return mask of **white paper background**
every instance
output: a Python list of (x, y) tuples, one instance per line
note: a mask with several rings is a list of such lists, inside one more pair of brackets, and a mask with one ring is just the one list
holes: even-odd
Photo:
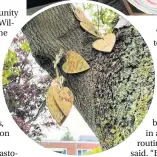
[[(0, 82), (0, 98), (1, 102), (0, 107), (0, 120), (6, 125), (2, 129), (5, 131), (10, 131), (10, 137), (0, 137), (0, 151), (8, 151), (8, 150), (17, 152), (19, 157), (37, 156), (40, 157), (46, 156), (48, 157), (53, 155), (58, 156), (66, 156), (51, 152), (40, 146), (33, 141), (24, 134), (15, 123), (10, 114), (7, 108), (4, 100), (2, 88), (2, 84)], [(148, 130), (157, 131), (157, 126), (155, 127), (152, 126), (152, 119), (157, 119), (157, 103), (156, 105), (157, 100), (156, 89), (155, 90), (154, 97), (149, 111), (141, 125), (137, 129), (128, 139), (117, 146), (109, 150), (99, 154), (94, 155), (92, 156), (104, 157), (102, 156), (109, 157), (118, 157), (116, 156), (125, 157), (130, 157), (130, 151), (135, 150), (143, 149), (145, 148), (149, 150), (152, 148), (146, 147), (141, 148), (136, 146), (137, 141), (150, 141), (156, 139), (156, 137), (145, 137), (145, 131)], [(16, 22), (14, 26), (7, 29), (9, 33), (8, 37), (0, 37), (0, 80), (1, 78), (3, 63), (6, 53), (13, 38), (30, 17), (26, 17), (26, 13), (25, 2), (24, 0), (1, 0), (0, 5), (0, 10), (6, 10), (11, 9), (18, 10), (20, 15), (16, 18)], [(136, 27), (144, 38), (149, 47), (153, 58), (155, 69), (157, 69), (157, 55), (157, 47), (153, 46), (153, 41), (157, 39), (157, 31), (156, 33), (157, 25), (157, 16), (134, 16), (126, 18)], [(153, 153), (149, 153), (149, 156), (153, 156)], [(156, 79), (157, 77), (155, 73)]]

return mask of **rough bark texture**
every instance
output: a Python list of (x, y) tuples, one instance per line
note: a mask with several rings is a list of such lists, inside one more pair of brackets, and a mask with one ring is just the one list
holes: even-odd
[(66, 79), (65, 86), (68, 86), (73, 92), (75, 99), (75, 106), (89, 126), (97, 136), (103, 149), (106, 150), (118, 144), (128, 137), (137, 127), (140, 124), (148, 110), (152, 99), (154, 86), (154, 72), (152, 59), (146, 43), (138, 32), (133, 26), (123, 27), (114, 31), (117, 38), (116, 43), (112, 52), (107, 54), (97, 51), (92, 48), (92, 43), (96, 38), (81, 28), (78, 21), (73, 14), (70, 5), (63, 5), (52, 8), (40, 14), (27, 23), (23, 28), (23, 31), (29, 41), (33, 55), (39, 64), (54, 78), (55, 76), (54, 69), (52, 63), (56, 55), (62, 47), (65, 51), (70, 50), (75, 50), (87, 61), (91, 68), (88, 71), (76, 74), (65, 74), (61, 68), (65, 60), (64, 57), (58, 66), (61, 75), (63, 75)]

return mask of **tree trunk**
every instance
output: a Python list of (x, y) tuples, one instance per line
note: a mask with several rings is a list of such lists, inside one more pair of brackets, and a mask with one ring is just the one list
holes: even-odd
[(74, 104), (77, 109), (99, 140), (104, 151), (120, 143), (130, 135), (142, 121), (150, 105), (152, 99), (154, 84), (154, 73), (152, 59), (147, 46), (143, 39), (136, 29), (132, 26), (128, 26), (114, 30), (117, 38), (113, 51), (110, 53), (103, 53), (92, 48), (92, 42), (97, 39), (81, 28), (79, 22), (74, 15), (70, 5), (66, 4), (51, 8), (40, 14), (27, 23), (22, 30), (29, 42), (32, 50), (32, 53), (38, 63), (55, 79), (55, 71), (53, 67), (52, 62), (57, 54), (58, 54), (61, 47), (67, 52), (69, 50), (74, 50), (80, 54), (88, 63), (90, 66), (90, 70), (76, 74), (65, 74), (62, 70), (62, 66), (65, 61), (64, 57), (58, 65), (60, 74), (64, 76), (66, 80), (65, 85), (71, 89), (74, 95), (75, 100)]

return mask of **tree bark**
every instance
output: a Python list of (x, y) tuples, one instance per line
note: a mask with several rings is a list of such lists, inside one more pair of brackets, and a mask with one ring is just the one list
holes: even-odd
[(58, 66), (60, 74), (64, 76), (66, 80), (65, 85), (69, 87), (73, 92), (75, 101), (74, 104), (77, 109), (99, 140), (103, 150), (108, 149), (118, 144), (128, 137), (137, 127), (140, 124), (148, 110), (152, 99), (154, 86), (154, 72), (152, 59), (148, 47), (143, 39), (136, 29), (132, 26), (128, 26), (113, 30), (117, 38), (115, 46), (111, 53), (103, 53), (92, 48), (92, 42), (97, 39), (81, 28), (79, 22), (75, 17), (70, 5), (66, 4), (51, 8), (40, 14), (35, 17), (25, 25), (22, 29), (29, 43), (32, 50), (32, 54), (40, 65), (42, 67), (55, 79), (55, 71), (52, 64), (61, 47), (66, 52), (69, 50), (74, 50), (82, 56), (87, 61), (90, 66), (90, 70), (76, 74), (65, 74), (62, 70), (62, 66), (66, 59), (62, 58)]

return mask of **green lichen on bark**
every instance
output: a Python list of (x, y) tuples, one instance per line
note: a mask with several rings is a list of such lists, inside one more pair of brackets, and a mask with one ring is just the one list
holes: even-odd
[[(97, 135), (101, 138), (100, 142), (104, 150), (115, 146), (125, 140), (140, 124), (144, 118), (150, 106), (153, 95), (154, 89), (154, 71), (152, 58), (148, 48), (145, 42), (141, 36), (138, 32), (133, 26), (129, 28), (125, 28), (115, 31), (118, 39), (113, 53), (119, 53), (118, 57), (119, 57), (120, 61), (119, 65), (121, 68), (119, 72), (113, 74), (113, 80), (108, 82), (110, 84), (112, 81), (112, 86), (110, 86), (110, 90), (112, 93), (112, 97), (108, 97), (109, 100), (102, 98), (101, 102), (105, 101), (106, 103), (105, 118), (97, 118), (98, 124), (97, 131)], [(99, 104), (100, 100), (96, 99), (95, 103)]]

